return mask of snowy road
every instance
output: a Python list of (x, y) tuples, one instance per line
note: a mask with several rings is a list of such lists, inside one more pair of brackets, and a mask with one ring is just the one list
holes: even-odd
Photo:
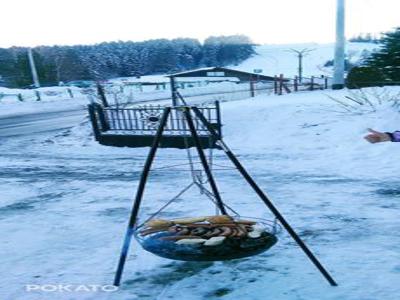
[[(334, 113), (335, 104), (325, 102), (320, 93), (284, 96), (274, 103), (274, 98), (262, 98), (223, 104), (223, 114), (225, 139), (248, 170), (339, 283), (337, 288), (330, 287), (289, 237), (283, 232), (277, 245), (266, 253), (247, 259), (210, 263), (185, 263), (158, 258), (140, 249), (137, 243), (133, 242), (120, 290), (116, 292), (26, 292), (26, 284), (108, 284), (112, 281), (138, 178), (148, 149), (113, 148), (97, 145), (89, 135), (91, 129), (84, 123), (73, 129), (4, 138), (1, 147), (0, 174), (0, 251), (0, 299), (46, 300), (50, 299), (95, 300), (167, 300), (172, 299), (205, 300), (266, 300), (371, 300), (396, 299), (400, 292), (400, 244), (398, 168), (391, 157), (399, 146), (391, 144), (372, 146), (360, 139), (367, 126), (390, 129), (400, 122), (399, 114), (388, 112), (360, 116)], [(265, 207), (235, 173), (229, 170), (215, 170), (217, 182), (227, 203), (244, 215), (272, 218)], [(178, 167), (152, 171), (141, 214), (145, 217), (161, 206), (189, 181), (188, 171)], [(215, 208), (195, 190), (180, 199), (166, 212), (165, 217), (177, 217), (213, 214)], [(179, 165), (185, 160), (183, 150), (161, 149), (154, 166)], [(229, 165), (221, 152), (216, 152), (215, 163)]]
[(35, 113), (13, 116), (4, 117), (0, 118), (0, 138), (14, 136), (35, 134), (41, 132), (53, 131), (62, 129), (66, 129), (74, 126), (82, 120), (86, 114), (85, 109), (75, 109), (71, 110), (66, 110), (42, 113)]

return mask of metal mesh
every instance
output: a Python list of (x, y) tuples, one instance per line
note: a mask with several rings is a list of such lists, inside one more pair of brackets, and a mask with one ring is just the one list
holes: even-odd
[[(157, 129), (164, 110), (164, 106), (157, 106), (147, 105), (145, 106), (130, 108), (120, 108), (114, 107), (108, 108), (104, 108), (104, 118), (109, 127), (107, 131), (118, 132), (126, 132), (143, 135), (154, 135)], [(185, 135), (189, 136), (190, 132), (185, 119), (181, 113), (179, 107), (172, 107), (171, 112), (164, 130), (164, 135)], [(216, 106), (210, 106), (206, 107), (199, 107), (199, 109), (207, 119), (207, 121), (213, 124), (219, 124), (219, 118)], [(205, 136), (209, 135), (207, 128), (203, 125), (197, 117), (193, 116), (194, 124), (198, 135)]]

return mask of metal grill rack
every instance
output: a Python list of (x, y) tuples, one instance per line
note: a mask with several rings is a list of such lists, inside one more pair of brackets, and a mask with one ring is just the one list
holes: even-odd
[[(91, 103), (88, 108), (96, 140), (101, 144), (111, 146), (117, 146), (138, 147), (151, 146), (162, 115), (165, 107), (160, 105), (147, 105), (128, 107), (106, 107), (97, 103)], [(190, 132), (180, 106), (173, 106), (165, 127), (163, 136), (160, 143), (160, 147), (177, 148), (186, 148), (194, 145)], [(218, 101), (211, 105), (197, 107), (221, 137), (221, 130), (222, 126), (219, 102)], [(215, 139), (199, 119), (194, 115), (193, 120), (197, 133), (204, 148), (217, 148), (215, 144)]]

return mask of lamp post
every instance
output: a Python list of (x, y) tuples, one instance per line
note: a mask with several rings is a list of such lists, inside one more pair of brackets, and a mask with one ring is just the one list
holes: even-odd
[(344, 80), (345, 58), (345, 0), (337, 0), (336, 15), (336, 42), (335, 46), (334, 69), (334, 75), (333, 80), (332, 89), (343, 89), (344, 85)]
[(36, 87), (34, 88), (39, 88), (40, 86), (40, 84), (36, 68), (33, 55), (32, 50), (31, 48), (28, 48), (28, 56), (31, 72), (34, 86)]

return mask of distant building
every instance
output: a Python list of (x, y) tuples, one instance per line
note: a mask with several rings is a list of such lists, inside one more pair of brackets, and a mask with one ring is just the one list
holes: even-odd
[(254, 73), (248, 72), (222, 67), (208, 67), (204, 68), (186, 71), (168, 75), (168, 77), (172, 77), (180, 81), (187, 77), (203, 81), (209, 80), (214, 82), (217, 81), (238, 81), (242, 82), (257, 81), (274, 81), (274, 77), (270, 76), (263, 75), (258, 73)]
[(275, 77), (263, 75), (259, 73), (254, 73), (221, 67), (207, 67), (198, 69), (181, 72), (168, 75), (149, 75), (138, 77), (118, 78), (109, 82), (117, 81), (122, 82), (125, 86), (129, 86), (135, 89), (142, 91), (167, 90), (171, 90), (171, 80), (174, 80), (175, 87), (182, 89), (194, 87), (203, 87), (213, 83), (230, 82), (228, 83), (262, 82), (272, 83)]

